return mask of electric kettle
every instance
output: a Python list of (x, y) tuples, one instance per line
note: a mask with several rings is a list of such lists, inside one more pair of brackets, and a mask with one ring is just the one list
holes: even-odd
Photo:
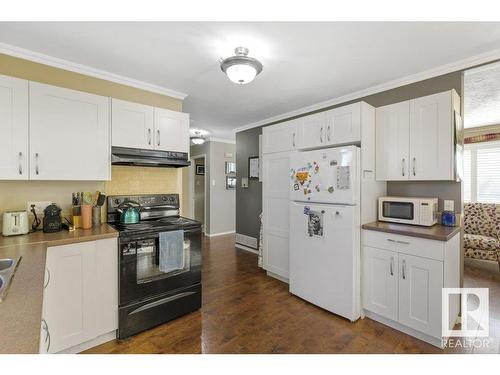
[(2, 233), (4, 236), (8, 236), (25, 234), (29, 233), (28, 216), (26, 211), (6, 211), (3, 215), (3, 224)]

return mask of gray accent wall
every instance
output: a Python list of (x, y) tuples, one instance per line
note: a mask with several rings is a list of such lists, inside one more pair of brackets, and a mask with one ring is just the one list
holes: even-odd
[[(236, 232), (258, 238), (260, 225), (259, 216), (262, 205), (262, 188), (261, 183), (254, 181), (249, 181), (249, 187), (245, 189), (241, 188), (241, 176), (247, 176), (248, 157), (258, 155), (258, 137), (262, 132), (262, 127), (250, 129), (236, 133), (236, 156), (238, 185), (236, 193)], [(343, 103), (312, 112), (263, 125), (266, 126), (318, 112), (360, 101), (364, 101), (373, 106), (378, 107), (454, 89), (462, 98), (463, 74), (462, 70), (396, 88)], [(455, 211), (461, 211), (462, 203), (461, 183), (450, 181), (420, 182), (409, 182), (388, 182), (388, 194), (393, 195), (433, 197), (439, 197), (441, 209), (444, 199), (453, 199), (455, 203)]]

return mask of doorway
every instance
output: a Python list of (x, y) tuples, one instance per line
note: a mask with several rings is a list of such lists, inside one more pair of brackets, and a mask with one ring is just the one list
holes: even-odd
[(205, 170), (206, 166), (206, 154), (199, 155), (191, 157), (192, 167), (191, 176), (190, 180), (191, 180), (192, 213), (191, 217), (202, 223), (202, 229), (205, 234), (206, 230), (206, 174)]

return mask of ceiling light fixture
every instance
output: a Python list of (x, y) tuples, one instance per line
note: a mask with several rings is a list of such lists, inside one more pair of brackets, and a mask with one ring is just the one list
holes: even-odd
[(232, 82), (243, 85), (252, 81), (263, 69), (263, 65), (256, 59), (248, 56), (249, 50), (244, 47), (237, 47), (235, 50), (235, 56), (227, 58), (221, 61), (221, 69)]
[(192, 134), (193, 134), (190, 138), (191, 142), (196, 145), (200, 145), (204, 143), (205, 141), (205, 139), (201, 130), (192, 130)]

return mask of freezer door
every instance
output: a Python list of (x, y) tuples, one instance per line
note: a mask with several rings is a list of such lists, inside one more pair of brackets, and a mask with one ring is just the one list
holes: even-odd
[(290, 292), (320, 307), (353, 321), (360, 317), (360, 292), (359, 269), (360, 254), (359, 241), (359, 214), (357, 206), (343, 206), (290, 202)]
[(357, 204), (359, 188), (359, 171), (358, 166), (359, 148), (352, 146), (344, 147), (292, 153), (290, 167), (290, 200), (299, 201), (321, 203), (328, 203), (347, 204), (352, 205)]

